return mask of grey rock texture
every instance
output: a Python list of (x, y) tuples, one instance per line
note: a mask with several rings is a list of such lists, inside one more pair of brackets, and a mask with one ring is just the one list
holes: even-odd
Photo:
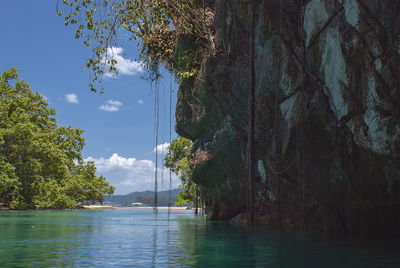
[[(260, 223), (318, 230), (326, 232), (359, 233), (396, 230), (400, 223), (400, 12), (400, 0), (314, 0), (310, 1), (262, 0), (256, 2), (255, 50), (256, 90), (256, 150), (258, 175), (256, 179), (257, 191), (256, 200), (257, 218)], [(183, 81), (180, 86), (176, 114), (178, 134), (192, 139), (195, 143), (190, 161), (195, 181), (199, 184), (207, 203), (208, 215), (213, 219), (230, 219), (246, 211), (247, 189), (247, 145), (248, 101), (250, 81), (250, 54), (251, 12), (250, 1), (236, 0), (207, 1), (215, 11), (213, 37), (217, 50), (202, 57), (200, 70), (195, 77)]]

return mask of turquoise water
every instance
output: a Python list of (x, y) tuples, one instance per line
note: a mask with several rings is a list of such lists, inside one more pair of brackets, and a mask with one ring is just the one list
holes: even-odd
[(233, 226), (226, 223), (208, 222), (201, 217), (195, 217), (191, 211), (181, 210), (172, 210), (169, 222), (166, 210), (154, 216), (152, 210), (126, 209), (97, 211), (87, 210), (63, 211), (0, 211), (0, 267), (152, 267), (322, 267), (400, 267), (400, 247), (398, 243), (370, 241), (351, 241), (340, 239), (329, 239), (297, 233), (283, 233), (259, 228), (255, 229)]

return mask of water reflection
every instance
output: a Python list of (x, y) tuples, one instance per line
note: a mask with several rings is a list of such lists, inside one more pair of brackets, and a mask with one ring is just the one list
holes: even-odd
[(156, 223), (153, 228), (153, 241), (152, 246), (153, 250), (152, 261), (152, 267), (156, 267), (157, 251), (158, 250), (157, 245), (157, 225), (158, 227), (157, 220), (157, 214), (155, 214), (155, 219)]
[(263, 228), (252, 228), (240, 227), (220, 222), (208, 222), (180, 220), (178, 224), (179, 231), (178, 236), (179, 244), (182, 248), (180, 252), (178, 263), (186, 263), (200, 267), (214, 267), (218, 266), (229, 267), (344, 267), (400, 267), (400, 244), (394, 240), (389, 245), (383, 241), (360, 241), (325, 238), (315, 235), (267, 230)]
[(220, 222), (207, 222), (204, 217), (196, 216), (187, 211), (172, 211), (168, 220), (168, 211), (160, 211), (158, 215), (154, 215), (151, 210), (120, 209), (112, 211), (23, 211), (0, 213), (0, 267), (27, 266), (45, 267), (52, 266), (63, 267), (67, 266), (138, 267), (244, 267), (395, 267), (400, 267), (400, 247), (397, 242), (388, 244), (371, 241), (353, 241), (326, 239), (301, 233), (284, 233), (258, 228), (249, 228), (234, 226)]
[(199, 233), (204, 232), (205, 228), (205, 221), (204, 217), (198, 216), (189, 217), (180, 215), (175, 217), (175, 230), (171, 231), (172, 234), (169, 240), (169, 247), (170, 251), (168, 263), (170, 263), (172, 266), (184, 264), (184, 265), (193, 266), (198, 263), (198, 257), (196, 252), (198, 248), (199, 237)]

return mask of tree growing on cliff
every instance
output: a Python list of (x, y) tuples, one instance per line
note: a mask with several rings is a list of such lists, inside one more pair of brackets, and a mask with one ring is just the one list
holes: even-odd
[(16, 67), (3, 72), (0, 78), (0, 202), (13, 208), (72, 208), (78, 203), (88, 203), (101, 202), (105, 194), (112, 194), (115, 188), (105, 181), (104, 176), (96, 177), (95, 173), (96, 169), (93, 163), (85, 163), (81, 155), (85, 142), (82, 136), (83, 130), (58, 126), (55, 117), (55, 110), (49, 107), (45, 97), (37, 93), (33, 93), (29, 85), (19, 79)]
[(199, 189), (195, 182), (192, 179), (192, 172), (189, 166), (189, 158), (191, 150), (193, 143), (188, 139), (181, 137), (177, 137), (179, 138), (173, 140), (168, 148), (167, 156), (166, 154), (164, 164), (168, 168), (170, 168), (177, 176), (178, 174), (181, 181), (180, 189), (182, 187), (182, 192), (178, 194), (178, 198), (174, 205), (180, 206), (184, 205), (192, 201), (195, 204), (196, 212), (199, 205), (200, 194)]
[(75, 39), (82, 39), (85, 46), (93, 48), (93, 55), (87, 60), (85, 68), (89, 69), (93, 75), (90, 85), (92, 90), (96, 91), (94, 83), (99, 82), (105, 73), (117, 74), (117, 62), (113, 56), (112, 48), (118, 46), (120, 33), (127, 33), (130, 41), (136, 41), (140, 59), (144, 67), (150, 71), (150, 79), (155, 79), (159, 76), (158, 65), (164, 64), (177, 75), (186, 78), (192, 76), (196, 73), (196, 64), (195, 55), (188, 53), (174, 53), (177, 37), (181, 35), (193, 36), (193, 40), (197, 47), (205, 46), (210, 40), (209, 36), (210, 32), (207, 25), (206, 20), (212, 12), (206, 8), (204, 0), (201, 6), (200, 1), (192, 0), (102, 0), (63, 0), (61, 5), (57, 5), (57, 15), (64, 17), (65, 25), (73, 25), (75, 29)]

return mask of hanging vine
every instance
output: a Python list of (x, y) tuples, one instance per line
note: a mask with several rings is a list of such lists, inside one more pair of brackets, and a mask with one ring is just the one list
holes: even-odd
[(137, 44), (139, 59), (144, 68), (148, 70), (149, 80), (155, 80), (160, 76), (158, 65), (165, 65), (179, 77), (186, 78), (195, 75), (200, 62), (194, 56), (188, 60), (192, 63), (185, 65), (185, 69), (174, 69), (176, 65), (182, 66), (174, 55), (178, 36), (185, 35), (192, 35), (196, 43), (197, 49), (214, 47), (211, 43), (214, 38), (210, 38), (210, 26), (205, 21), (214, 15), (207, 6), (194, 0), (74, 0), (57, 0), (57, 15), (64, 17), (65, 25), (74, 25), (76, 39), (82, 39), (85, 46), (92, 48), (93, 53), (86, 63), (84, 68), (90, 70), (92, 77), (89, 85), (92, 91), (96, 91), (105, 73), (118, 75), (117, 60), (110, 54), (110, 49), (119, 45), (121, 38), (127, 38)]
[(248, 142), (248, 196), (248, 221), (252, 226), (255, 222), (254, 212), (255, 208), (255, 144), (255, 39), (255, 0), (252, 0), (251, 5), (251, 11), (252, 21), (251, 25), (250, 54), (251, 59), (250, 74), (250, 79), (251, 83), (250, 87), (249, 104), (249, 119)]
[(153, 213), (158, 213), (158, 162), (158, 145), (159, 123), (159, 85), (156, 81), (155, 90), (155, 128), (154, 126), (155, 132), (155, 174), (154, 193)]
[[(172, 82), (170, 79), (169, 98), (169, 142), (171, 145), (172, 141)], [(168, 220), (170, 219), (171, 203), (171, 199), (172, 181), (172, 169), (169, 169), (169, 179), (168, 198)]]
[(306, 209), (305, 190), (305, 165), (304, 142), (304, 125), (303, 127), (304, 115), (303, 101), (304, 95), (304, 75), (305, 61), (304, 63), (305, 55), (304, 56), (305, 50), (304, 40), (303, 23), (304, 20), (303, 15), (303, 0), (300, 0), (300, 12), (298, 25), (299, 33), (299, 42), (302, 49), (303, 54), (301, 58), (304, 60), (301, 63), (301, 75), (300, 88), (298, 96), (300, 103), (300, 107), (298, 113), (296, 140), (297, 171), (300, 188), (302, 204), (303, 224), (303, 228), (305, 228), (306, 217), (305, 213)]

